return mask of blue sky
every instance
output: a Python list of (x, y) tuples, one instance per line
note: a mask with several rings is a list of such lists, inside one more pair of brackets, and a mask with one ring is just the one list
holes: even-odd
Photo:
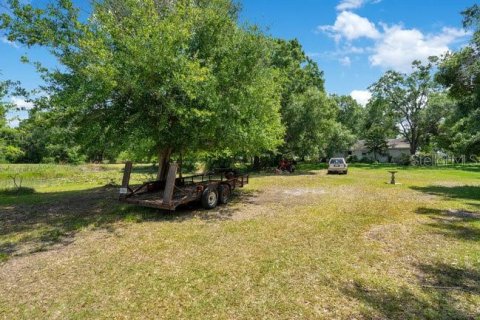
[[(317, 62), (325, 74), (326, 88), (329, 93), (350, 94), (363, 103), (368, 99), (367, 87), (379, 78), (383, 72), (389, 69), (408, 72), (410, 62), (415, 59), (425, 59), (430, 55), (439, 55), (448, 50), (455, 50), (468, 42), (470, 36), (462, 30), (460, 12), (478, 1), (470, 0), (304, 0), (241, 0), (242, 8), (241, 21), (258, 25), (271, 36), (287, 39), (297, 38), (303, 46), (307, 54)], [(55, 62), (45, 50), (37, 48), (30, 50), (10, 42), (0, 35), (0, 79), (19, 80), (28, 90), (36, 87), (42, 82), (31, 65), (22, 64), (19, 60), (22, 55), (27, 54), (34, 60), (41, 61), (51, 67), (55, 67)], [(32, 107), (21, 99), (15, 99), (16, 104), (27, 108)], [(87, 0), (79, 0), (75, 2), (83, 8), (88, 8)], [(14, 115), (25, 117), (26, 111)]]
[(306, 53), (316, 61), (325, 74), (326, 88), (329, 93), (352, 94), (363, 102), (367, 96), (366, 88), (374, 82), (389, 68), (408, 73), (411, 60), (417, 59), (425, 60), (429, 55), (438, 55), (448, 50), (454, 50), (468, 42), (469, 38), (462, 29), (460, 12), (479, 1), (469, 0), (296, 0), (243, 0), (242, 19), (261, 26), (269, 33), (274, 36), (287, 39), (298, 38)]

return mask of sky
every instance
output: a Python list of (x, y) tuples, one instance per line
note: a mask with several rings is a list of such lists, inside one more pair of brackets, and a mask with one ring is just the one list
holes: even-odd
[[(405, 72), (409, 72), (411, 62), (416, 59), (423, 60), (432, 55), (440, 55), (450, 50), (456, 50), (468, 43), (470, 34), (462, 29), (460, 12), (478, 2), (473, 0), (239, 0), (242, 7), (240, 21), (246, 24), (255, 24), (271, 36), (286, 39), (298, 39), (302, 45), (306, 54), (316, 61), (324, 74), (327, 93), (350, 95), (364, 105), (370, 96), (367, 88), (389, 69)], [(19, 80), (26, 89), (34, 89), (42, 83), (33, 66), (20, 62), (20, 56), (27, 54), (35, 61), (40, 61), (49, 67), (56, 67), (56, 61), (42, 48), (29, 49), (8, 41), (0, 34), (0, 79)], [(27, 111), (8, 114), (14, 127), (18, 122), (18, 118), (27, 117)], [(33, 106), (19, 98), (12, 98), (12, 102), (27, 110)], [(82, 9), (88, 8), (88, 0), (74, 0)]]

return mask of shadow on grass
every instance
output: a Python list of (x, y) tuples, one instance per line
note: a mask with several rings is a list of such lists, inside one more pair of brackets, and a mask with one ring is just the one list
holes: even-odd
[(435, 264), (420, 264), (415, 266), (419, 277), (418, 289), (405, 286), (398, 288), (357, 281), (343, 290), (348, 295), (362, 302), (368, 307), (363, 312), (362, 316), (369, 319), (474, 319), (478, 314), (478, 309), (469, 302), (473, 296), (477, 297), (480, 293), (480, 270), (456, 267), (443, 263)]
[(480, 165), (452, 165), (424, 166), (404, 165), (392, 163), (374, 163), (370, 164), (362, 163), (349, 163), (350, 168), (375, 169), (390, 169), (394, 168), (400, 170), (410, 170), (414, 171), (431, 170), (436, 170), (440, 171), (447, 170), (452, 170), (467, 171), (471, 172), (480, 173)]
[(480, 201), (480, 186), (475, 186), (465, 185), (463, 186), (454, 186), (450, 187), (444, 186), (430, 186), (422, 187), (412, 186), (411, 189), (433, 195), (442, 196), (447, 198), (458, 199), (471, 200), (475, 200)]
[(312, 171), (304, 170), (296, 170), (292, 173), (287, 172), (277, 173), (276, 174), (275, 169), (265, 171), (255, 172), (250, 173), (251, 178), (252, 177), (263, 177), (280, 176), (284, 177), (295, 176), (300, 176), (315, 175), (318, 174)]
[[(118, 202), (118, 188), (111, 186), (106, 186), (87, 190), (45, 193), (24, 194), (20, 195), (16, 194), (4, 195), (0, 204), (0, 261), (4, 261), (8, 257), (15, 255), (25, 255), (40, 251), (48, 250), (55, 246), (71, 244), (76, 233), (83, 229), (102, 229), (113, 232), (115, 222), (142, 222), (146, 221), (167, 222), (182, 222), (194, 218), (213, 221), (231, 219), (237, 209), (229, 205), (221, 206), (209, 211), (203, 210), (198, 203), (182, 207), (174, 212), (145, 208)], [(238, 196), (232, 198), (232, 202), (238, 202), (248, 197), (247, 193), (237, 192)]]
[(24, 187), (20, 187), (18, 188), (13, 188), (1, 189), (0, 192), (0, 196), (19, 196), (33, 194), (35, 193), (35, 189), (34, 188)]
[(425, 224), (428, 226), (437, 230), (440, 234), (456, 238), (461, 240), (476, 241), (480, 241), (480, 228), (476, 227), (472, 222), (480, 221), (480, 212), (475, 212), (463, 210), (444, 210), (429, 208), (420, 208), (415, 211), (419, 214), (428, 215), (432, 220), (432, 222)]
[(413, 170), (426, 170), (424, 169), (432, 170), (436, 170), (440, 171), (445, 170), (453, 170), (466, 171), (471, 172), (480, 173), (480, 165), (476, 164), (475, 165), (469, 164), (458, 164), (456, 165), (447, 165), (425, 166), (406, 166), (406, 168), (409, 168)]

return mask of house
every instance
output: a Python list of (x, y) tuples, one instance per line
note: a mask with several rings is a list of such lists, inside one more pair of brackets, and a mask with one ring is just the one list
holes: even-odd
[(376, 161), (384, 163), (391, 163), (389, 162), (397, 163), (402, 162), (410, 157), (410, 145), (405, 139), (401, 138), (395, 139), (387, 139), (388, 148), (384, 155), (377, 154), (375, 159), (373, 152), (370, 152), (366, 145), (365, 140), (361, 140), (357, 141), (351, 149), (349, 154), (359, 160), (367, 160)]

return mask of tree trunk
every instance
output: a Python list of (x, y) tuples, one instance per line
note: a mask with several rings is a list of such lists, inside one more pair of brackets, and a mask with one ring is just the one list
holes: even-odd
[(406, 140), (410, 142), (410, 153), (411, 155), (415, 155), (416, 152), (418, 147), (418, 137), (417, 132), (416, 130), (412, 128), (411, 133), (411, 139), (408, 139)]
[(411, 155), (415, 155), (415, 154), (417, 150), (417, 143), (412, 141), (412, 143), (410, 145), (410, 153)]
[(165, 149), (160, 149), (159, 152), (158, 156), (159, 166), (157, 176), (157, 180), (164, 181), (166, 180), (166, 176), (168, 172), (168, 168), (172, 151), (172, 148), (163, 148)]
[(179, 178), (182, 178), (182, 174), (183, 160), (183, 154), (180, 150), (179, 154), (178, 167)]
[(253, 168), (256, 170), (259, 170), (260, 168), (260, 160), (259, 156), (254, 156)]

